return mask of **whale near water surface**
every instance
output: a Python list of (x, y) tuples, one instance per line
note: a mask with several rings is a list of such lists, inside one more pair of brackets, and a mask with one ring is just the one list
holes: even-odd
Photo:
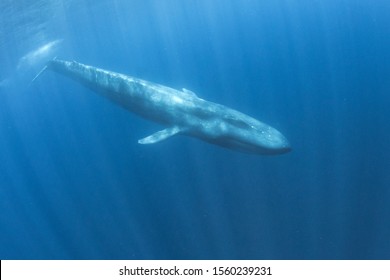
[(66, 76), (114, 102), (124, 108), (144, 118), (162, 125), (166, 128), (137, 141), (141, 144), (153, 144), (164, 140), (175, 135), (185, 135), (197, 138), (212, 144), (245, 153), (267, 155), (283, 154), (291, 150), (288, 140), (276, 129), (256, 119), (238, 111), (225, 106), (202, 99), (193, 92), (186, 89), (178, 90), (134, 77), (102, 69), (72, 61), (66, 61), (54, 58), (45, 67), (34, 80), (45, 70), (51, 70)]

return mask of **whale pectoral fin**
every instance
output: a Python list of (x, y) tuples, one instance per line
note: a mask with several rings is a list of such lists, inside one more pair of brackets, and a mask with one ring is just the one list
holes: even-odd
[(182, 131), (181, 130), (179, 127), (175, 126), (157, 132), (138, 141), (139, 144), (153, 144), (164, 140)]

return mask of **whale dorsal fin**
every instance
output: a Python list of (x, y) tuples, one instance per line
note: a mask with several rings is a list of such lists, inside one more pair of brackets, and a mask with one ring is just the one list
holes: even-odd
[(194, 92), (189, 90), (185, 88), (182, 88), (182, 91), (187, 94), (192, 96), (197, 97), (197, 96)]
[(174, 126), (157, 132), (138, 141), (139, 144), (153, 144), (164, 140), (182, 131), (178, 126)]

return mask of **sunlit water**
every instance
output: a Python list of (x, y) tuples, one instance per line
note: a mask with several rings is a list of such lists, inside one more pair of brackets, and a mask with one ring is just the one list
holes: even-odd
[[(19, 1), (1, 0), (0, 6), (0, 259), (341, 259), (390, 259), (390, 147), (389, 97), (390, 87), (390, 2), (384, 0), (302, 1), (179, 1)], [(56, 56), (131, 75), (179, 89), (185, 87), (203, 98), (235, 108), (277, 128), (290, 140), (293, 150), (286, 155), (262, 157), (237, 153), (183, 136), (174, 137), (153, 145), (139, 145), (137, 141), (161, 129), (159, 125), (138, 118), (72, 81), (47, 71), (31, 84), (33, 78), (48, 60)]]

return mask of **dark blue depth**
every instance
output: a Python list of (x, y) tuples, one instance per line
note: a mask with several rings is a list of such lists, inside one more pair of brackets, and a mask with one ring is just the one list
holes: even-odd
[[(390, 259), (390, 110), (390, 2), (386, 0), (275, 1), (225, 0), (184, 1), (178, 0), (156, 1), (50, 1), (4, 0), (0, 7), (0, 259)], [(66, 78), (47, 72), (31, 85), (30, 81), (45, 63), (41, 60), (20, 63), (21, 56), (57, 38), (63, 40), (51, 55), (131, 75), (179, 89), (184, 87), (209, 100), (223, 104), (253, 116), (281, 131), (291, 142), (293, 151), (286, 155), (271, 157), (246, 155), (216, 147), (188, 137), (178, 136), (154, 145), (138, 145), (138, 140), (163, 128), (133, 115)]]

